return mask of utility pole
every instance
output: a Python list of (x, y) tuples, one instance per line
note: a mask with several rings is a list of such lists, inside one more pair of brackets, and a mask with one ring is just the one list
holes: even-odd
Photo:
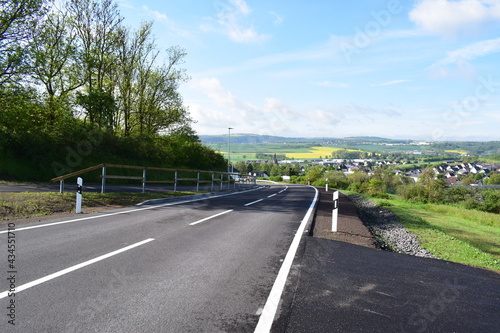
[(227, 129), (229, 130), (228, 139), (228, 173), (231, 172), (230, 167), (230, 150), (231, 148), (230, 143), (231, 145), (230, 137), (231, 133), (231, 129), (234, 129), (230, 127)]

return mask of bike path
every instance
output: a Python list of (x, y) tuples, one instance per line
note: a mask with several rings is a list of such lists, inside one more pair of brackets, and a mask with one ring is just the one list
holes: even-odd
[(283, 305), (281, 316), (273, 327), (273, 332), (484, 332), (500, 332), (500, 273), (441, 260), (424, 258), (389, 252), (332, 240), (321, 239), (308, 236), (304, 238), (304, 252), (300, 258), (296, 258), (298, 278), (288, 290), (293, 293), (291, 302)]

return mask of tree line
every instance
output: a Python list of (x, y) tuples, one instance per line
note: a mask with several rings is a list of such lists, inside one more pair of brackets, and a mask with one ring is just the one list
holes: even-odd
[[(187, 161), (182, 159), (183, 150), (179, 151), (179, 144), (188, 150), (200, 144), (198, 137), (191, 126), (193, 122), (178, 90), (180, 84), (189, 80), (185, 70), (181, 68), (187, 51), (175, 45), (163, 51), (156, 46), (152, 32), (152, 22), (144, 22), (136, 31), (125, 26), (117, 4), (112, 0), (0, 0), (0, 153), (7, 156), (41, 157), (49, 145), (62, 147), (80, 142), (83, 132), (96, 129), (102, 133), (109, 153), (109, 145), (114, 146), (116, 151), (127, 148), (131, 151), (138, 150), (133, 156), (150, 157), (151, 145), (155, 150), (160, 150), (162, 158), (169, 157), (171, 163), (194, 164), (198, 167), (224, 166), (223, 157), (214, 156), (213, 151), (203, 146), (203, 155), (209, 155), (214, 160)], [(94, 153), (99, 153), (101, 146), (94, 149)]]

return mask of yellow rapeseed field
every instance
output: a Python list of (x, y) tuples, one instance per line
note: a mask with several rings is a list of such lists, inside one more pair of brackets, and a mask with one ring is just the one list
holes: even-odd
[(464, 155), (467, 155), (467, 151), (461, 150), (445, 150), (445, 152), (456, 153)]
[[(317, 159), (321, 157), (326, 158), (326, 156), (331, 156), (333, 151), (344, 150), (341, 148), (330, 147), (320, 146), (314, 146), (306, 153), (286, 153), (286, 157), (288, 158), (303, 159)], [(351, 151), (356, 151), (358, 150), (354, 150), (348, 149)]]

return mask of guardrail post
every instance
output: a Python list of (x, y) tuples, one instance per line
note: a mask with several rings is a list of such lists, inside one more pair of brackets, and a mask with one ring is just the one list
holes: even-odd
[(148, 169), (144, 168), (143, 171), (142, 189), (142, 193), (145, 193), (146, 187), (146, 175), (147, 171), (146, 170)]
[(102, 180), (101, 189), (101, 193), (105, 193), (106, 181), (106, 168), (105, 164), (102, 168)]
[(60, 180), (60, 193), (64, 193), (64, 180)]
[(333, 196), (333, 201), (332, 220), (332, 232), (337, 232), (338, 222), (338, 207), (339, 197), (339, 193), (338, 191), (334, 191)]
[(214, 190), (214, 173), (212, 173), (211, 189), (212, 193)]
[(225, 175), (221, 174), (220, 191), (224, 190), (223, 189), (223, 178), (224, 180), (223, 176)]
[(175, 171), (174, 180), (174, 192), (176, 192), (177, 188), (177, 187), (178, 171)]

